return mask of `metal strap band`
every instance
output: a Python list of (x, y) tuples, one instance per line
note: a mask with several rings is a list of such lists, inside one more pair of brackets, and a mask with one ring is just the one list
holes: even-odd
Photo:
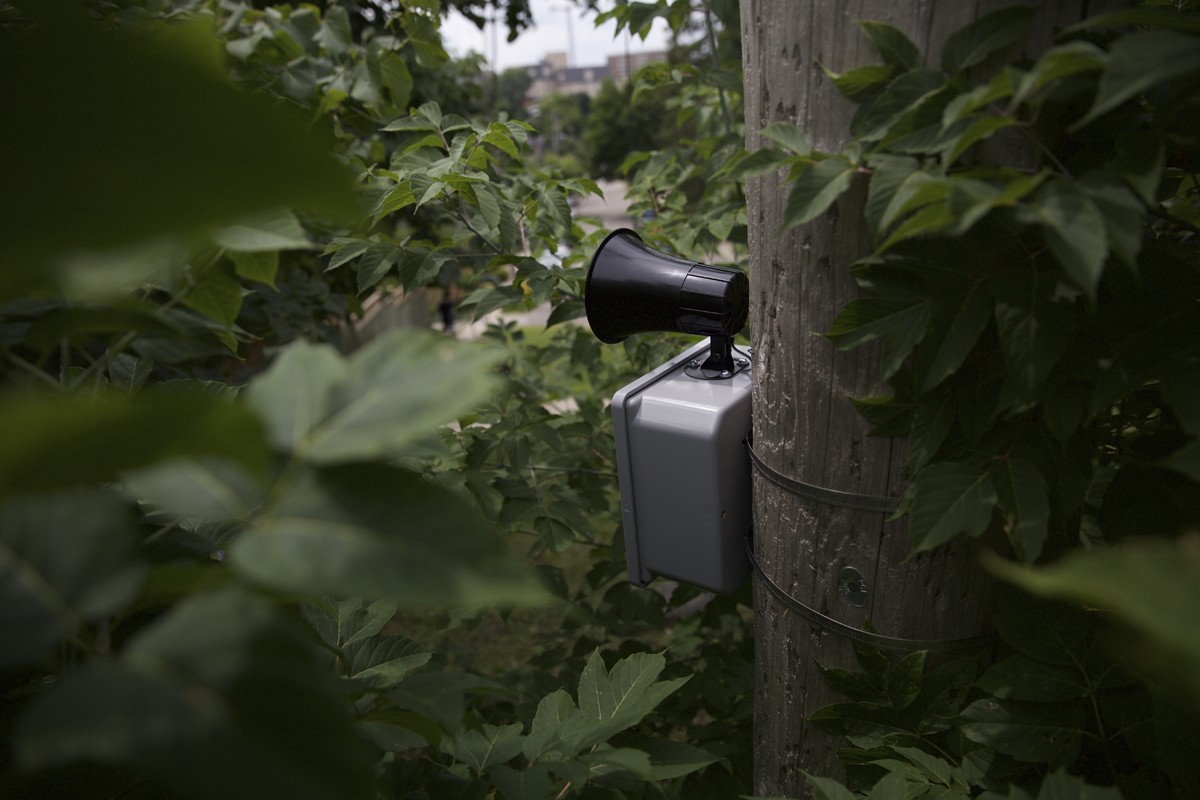
[(994, 632), (972, 637), (942, 640), (920, 640), (891, 637), (860, 630), (833, 619), (798, 601), (779, 586), (767, 575), (754, 554), (748, 529), (745, 541), (747, 555), (755, 573), (774, 597), (786, 607), (834, 634), (870, 647), (889, 650), (910, 652), (922, 650), (934, 652), (949, 652), (973, 649), (990, 645), (998, 641), (998, 634)]
[(828, 505), (858, 510), (891, 513), (899, 508), (901, 498), (885, 496), (875, 496), (847, 493), (806, 484), (787, 477), (767, 466), (753, 449), (751, 440), (748, 436), (744, 442), (754, 466), (770, 481), (783, 490), (808, 500)]

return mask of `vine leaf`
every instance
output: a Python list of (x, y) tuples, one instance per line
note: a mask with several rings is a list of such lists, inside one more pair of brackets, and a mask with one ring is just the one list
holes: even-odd
[(915, 478), (915, 494), (910, 512), (910, 531), (914, 553), (934, 548), (962, 532), (974, 538), (982, 535), (990, 522), (992, 509), (997, 500), (995, 487), (986, 470), (969, 465), (953, 462), (944, 462), (927, 466)]
[(1043, 662), (1019, 652), (990, 667), (979, 679), (976, 685), (1000, 699), (1039, 702), (1061, 702), (1081, 697), (1090, 692), (1086, 680), (1077, 669)]
[(902, 31), (886, 22), (859, 19), (854, 21), (876, 47), (886, 64), (906, 69), (915, 69), (921, 66), (922, 61), (919, 49)]
[(952, 76), (984, 61), (991, 53), (1021, 41), (1026, 35), (1038, 8), (1026, 6), (1016, 6), (997, 10), (984, 16), (956, 31), (948, 37), (942, 51), (941, 63), (944, 71)]
[[(1096, 607), (1118, 618), (1140, 634), (1137, 645), (1119, 649), (1121, 658), (1139, 670), (1148, 670), (1166, 683), (1189, 694), (1193, 698), (1200, 698), (1200, 622), (1192, 611), (1200, 605), (1200, 549), (1194, 535), (1171, 541), (1119, 547), (1074, 554), (1046, 567), (1025, 567), (993, 557), (985, 564), (991, 572), (1035, 595)], [(1056, 663), (1078, 663), (1080, 647), (1077, 643), (1072, 651), (1055, 658)], [(1058, 640), (1074, 632), (1066, 619), (1054, 627)], [(1005, 627), (1015, 630), (1029, 624), (1019, 616), (1011, 616)]]
[(276, 208), (249, 216), (229, 226), (218, 229), (212, 235), (213, 242), (234, 251), (253, 252), (298, 249), (312, 249), (316, 246), (310, 241), (296, 216), (288, 209)]
[(835, 157), (818, 163), (802, 172), (790, 194), (785, 209), (781, 231), (810, 221), (826, 211), (850, 186), (856, 167), (844, 158)]
[(1020, 208), (1017, 217), (1024, 223), (1041, 225), (1051, 251), (1069, 279), (1084, 292), (1094, 305), (1101, 275), (1109, 252), (1107, 231), (1104, 216), (1084, 192), (1073, 184), (1064, 180), (1048, 180), (1034, 199)]
[(872, 170), (864, 212), (869, 228), (874, 233), (881, 234), (885, 231), (882, 222), (885, 211), (901, 185), (912, 175), (918, 171), (920, 165), (916, 158), (905, 156), (897, 156), (886, 154), (873, 154), (867, 159)]
[(0, 579), (5, 605), (0, 630), (5, 646), (0, 649), (0, 667), (9, 668), (40, 660), (63, 636), (74, 636), (79, 623), (113, 616), (136, 598), (146, 574), (145, 566), (136, 558), (134, 532), (130, 529), (125, 508), (108, 493), (80, 488), (47, 495), (18, 497), (0, 505)]
[(892, 298), (874, 297), (856, 300), (846, 305), (834, 320), (828, 332), (823, 335), (844, 350), (859, 346), (882, 336), (886, 338), (881, 359), (881, 380), (887, 380), (899, 369), (903, 361), (924, 336), (930, 312), (929, 300), (910, 297)]
[(986, 697), (973, 703), (961, 712), (961, 731), (968, 739), (991, 747), (1020, 761), (1049, 763), (1054, 766), (1070, 763), (1078, 753), (1085, 722), (1084, 708), (1077, 703), (1021, 703)]
[(1024, 394), (1029, 397), (1046, 379), (1062, 357), (1068, 343), (1071, 322), (1069, 309), (1053, 301), (1053, 277), (1027, 269), (1011, 269), (991, 281), (991, 292), (996, 301), (995, 314), (1001, 347), (1008, 373)]
[(1200, 68), (1200, 38), (1171, 30), (1150, 30), (1122, 37), (1112, 45), (1108, 65), (1101, 74), (1096, 98), (1086, 115), (1067, 129), (1070, 134), (1079, 130), (1136, 95), (1158, 84)]
[(775, 122), (758, 131), (760, 135), (786, 148), (799, 156), (808, 157), (812, 151), (812, 146), (808, 136), (794, 124), (785, 122)]
[(950, 392), (934, 393), (930, 392), (922, 395), (918, 398), (912, 423), (908, 461), (910, 474), (916, 474), (927, 463), (931, 460), (953, 427), (957, 416), (957, 400)]
[(1033, 462), (1020, 458), (1009, 458), (995, 463), (991, 470), (991, 477), (996, 488), (999, 506), (1009, 523), (1008, 536), (1018, 557), (1029, 564), (1036, 561), (1041, 552), (1048, 533), (1048, 523), (1050, 512), (1045, 480)]
[(931, 312), (931, 331), (923, 342), (914, 372), (919, 379), (920, 393), (929, 392), (960, 368), (989, 322), (993, 301), (984, 283), (971, 285), (965, 293), (935, 300)]
[(479, 730), (463, 729), (451, 737), (443, 737), (440, 746), (442, 751), (467, 764), (481, 774), (490, 764), (502, 764), (521, 752), (524, 736), (522, 736), (523, 725), (519, 722), (510, 725), (499, 727), (484, 723)]

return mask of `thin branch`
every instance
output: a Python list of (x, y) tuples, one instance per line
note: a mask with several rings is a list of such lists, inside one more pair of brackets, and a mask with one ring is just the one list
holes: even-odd
[(9, 359), (19, 367), (38, 379), (47, 383), (57, 389), (61, 389), (59, 382), (54, 380), (50, 375), (31, 364), (10, 351), (5, 351)]

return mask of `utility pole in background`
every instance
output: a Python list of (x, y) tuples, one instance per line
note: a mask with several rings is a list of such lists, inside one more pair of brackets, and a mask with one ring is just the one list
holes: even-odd
[[(869, 346), (843, 353), (815, 333), (827, 330), (840, 308), (860, 294), (848, 266), (873, 248), (863, 217), (864, 181), (840, 198), (824, 215), (806, 225), (779, 233), (789, 187), (781, 187), (779, 174), (747, 181), (751, 293), (750, 320), (754, 349), (753, 444), (768, 467), (796, 480), (851, 494), (903, 496), (906, 441), (866, 437), (869, 427), (847, 399), (888, 393), (876, 383), (878, 350)], [(977, 635), (991, 628), (990, 590), (970, 546), (960, 541), (905, 561), (910, 547), (906, 519), (888, 524), (885, 514), (823, 505), (787, 493), (755, 473), (755, 552), (767, 575), (799, 602), (856, 629), (867, 619), (887, 636), (915, 639), (948, 639)], [(855, 105), (840, 95), (817, 61), (838, 73), (882, 61), (854, 22), (855, 18), (887, 21), (906, 33), (920, 48), (929, 67), (938, 68), (941, 46), (950, 32), (1014, 0), (864, 0), (850, 5), (842, 0), (741, 0), (747, 151), (766, 144), (755, 132), (773, 122), (792, 122), (808, 134), (817, 150), (833, 154), (847, 143)], [(816, 709), (845, 700), (822, 682), (813, 659), (829, 667), (856, 669), (850, 642), (786, 610), (755, 577), (755, 788), (756, 796), (810, 797), (801, 769), (820, 776), (845, 776), (835, 751), (846, 743), (806, 722)], [(1023, 49), (1034, 56), (1051, 43), (1053, 27), (1076, 23), (1089, 0), (1065, 0), (1043, 6)], [(839, 585), (840, 571), (853, 566), (867, 581), (868, 600), (857, 608)]]

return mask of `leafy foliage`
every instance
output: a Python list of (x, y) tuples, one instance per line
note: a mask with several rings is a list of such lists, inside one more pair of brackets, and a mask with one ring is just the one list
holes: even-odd
[[(866, 182), (866, 216), (878, 247), (852, 269), (866, 296), (845, 306), (825, 335), (842, 350), (882, 340), (880, 374), (892, 393), (853, 401), (879, 435), (909, 437), (907, 512), (914, 553), (966, 535), (1002, 551), (986, 561), (994, 573), (1035, 595), (1074, 603), (1044, 603), (1012, 590), (1003, 600), (995, 623), (1008, 648), (978, 677), (973, 663), (945, 664), (921, 676), (913, 654), (896, 663), (859, 648), (860, 674), (825, 669), (826, 680), (852, 702), (821, 709), (811, 721), (855, 745), (840, 753), (852, 788), (868, 797), (1185, 797), (1198, 788), (1174, 737), (1197, 728), (1195, 632), (1195, 530), (1200, 521), (1200, 473), (1195, 470), (1194, 370), (1200, 339), (1195, 148), (1200, 141), (1195, 122), (1200, 45), (1193, 15), (1147, 10), (1124, 12), (1077, 25), (1034, 61), (976, 69), (1022, 38), (1038, 9), (1015, 6), (991, 13), (948, 37), (938, 70), (928, 69), (903, 33), (882, 22), (858, 22), (885, 62), (831, 77), (845, 96), (859, 105), (848, 145), (836, 155), (812, 151), (804, 133), (780, 122), (760, 133), (787, 149), (753, 160), (764, 169), (787, 169), (792, 186), (784, 227), (815, 220), (857, 181)], [(814, 796), (850, 797), (843, 787), (811, 777)]]
[[(626, 584), (609, 422), (600, 398), (675, 352), (678, 339), (641, 336), (606, 354), (584, 329), (558, 324), (582, 315), (583, 250), (604, 232), (586, 232), (573, 217), (567, 195), (597, 191), (590, 181), (527, 168), (529, 125), (506, 119), (478, 120), (477, 62), (449, 62), (437, 36), (438, 4), (374, 6), (375, 20), (337, 5), (257, 8), (242, 3), (88, 4), (80, 15), (31, 1), (0, 10), (12, 42), (0, 91), (20, 116), (4, 143), (14, 177), (2, 195), (10, 216), (0, 276), (0, 403), (5, 450), (0, 460), (0, 581), (11, 610), (3, 629), (4, 793), (112, 797), (572, 797), (727, 796), (748, 786), (750, 655), (744, 615), (748, 598), (710, 600), (691, 589), (637, 590)], [(416, 331), (393, 332), (343, 354), (343, 334), (378, 297), (418, 295), (423, 287), (465, 287), (471, 314), (553, 303), (552, 329), (533, 344), (512, 323), (493, 325), (479, 347)], [(421, 623), (442, 607), (459, 632), (498, 616), (539, 613), (557, 618), (511, 674), (478, 675), (454, 662), (453, 640)], [(75, 102), (95, 111), (84, 143), (61, 113)], [(115, 145), (68, 167), (52, 154)]]

